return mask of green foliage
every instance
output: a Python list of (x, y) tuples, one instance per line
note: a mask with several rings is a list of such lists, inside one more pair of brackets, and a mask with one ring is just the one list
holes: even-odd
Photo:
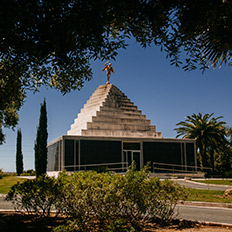
[[(52, 208), (58, 205), (60, 200), (59, 196), (60, 196), (59, 186), (54, 178), (50, 178), (44, 175), (42, 175), (37, 178), (33, 180), (27, 180), (22, 183), (18, 183), (12, 186), (7, 196), (7, 200), (12, 202), (16, 211), (25, 211), (29, 214), (34, 214), (41, 217), (46, 217), (50, 215)], [(59, 211), (56, 212), (59, 213)]]
[(95, 168), (93, 168), (93, 171), (96, 171), (98, 173), (103, 173), (108, 172), (108, 167), (106, 166), (99, 166)]
[(17, 132), (17, 138), (16, 153), (16, 171), (18, 176), (20, 176), (23, 171), (23, 161), (22, 146), (22, 134), (20, 129), (18, 129)]
[(50, 2), (42, 1), (25, 1), (21, 2), (13, 1), (0, 1), (0, 11), (1, 19), (0, 26), (0, 85), (1, 89), (0, 96), (0, 143), (4, 140), (1, 126), (14, 127), (18, 120), (17, 112), (23, 103), (26, 89), (38, 90), (42, 84), (59, 90), (63, 93), (82, 88), (85, 81), (92, 79), (91, 61), (98, 59), (102, 60), (115, 59), (119, 49), (127, 47), (126, 40), (132, 37), (144, 48), (153, 44), (160, 46), (162, 51), (166, 52), (171, 64), (186, 70), (193, 70), (199, 67), (204, 70), (213, 65), (231, 64), (231, 51), (232, 47), (231, 36), (231, 17), (232, 5), (231, 1), (217, 1), (205, 0), (191, 1), (187, 0), (145, 1), (136, 0), (130, 1), (119, 0), (115, 1), (106, 1), (55, 0)]
[(204, 114), (198, 113), (200, 114), (195, 114), (186, 117), (186, 120), (176, 124), (176, 125), (180, 127), (174, 129), (177, 131), (177, 137), (182, 136), (185, 138), (192, 138), (196, 139), (196, 145), (200, 155), (200, 160), (202, 167), (211, 167), (214, 172), (215, 168), (215, 153), (221, 152), (219, 153), (225, 152), (229, 143), (226, 137), (226, 133), (225, 122), (220, 120), (223, 116), (217, 117), (212, 117), (214, 113), (210, 114)]
[(0, 169), (0, 179), (2, 179), (4, 174), (3, 171), (3, 169)]
[(110, 231), (121, 231), (129, 231), (138, 230), (144, 221), (154, 220), (158, 218), (163, 222), (167, 222), (173, 215), (174, 209), (178, 200), (186, 198), (186, 192), (184, 188), (169, 181), (162, 182), (157, 178), (149, 178), (149, 173), (147, 167), (140, 171), (135, 171), (135, 164), (127, 170), (126, 176), (110, 173), (80, 172), (70, 175), (63, 173), (57, 178), (62, 187), (63, 201), (60, 205), (65, 214), (75, 220), (76, 225), (80, 230), (89, 231), (97, 227), (106, 228)]
[(149, 178), (149, 173), (147, 167), (140, 171), (135, 171), (135, 163), (128, 170), (125, 176), (109, 172), (105, 173), (98, 173), (94, 171), (88, 172), (78, 172), (70, 175), (62, 172), (57, 179), (41, 176), (33, 180), (27, 180), (21, 184), (17, 183), (12, 187), (7, 196), (7, 199), (12, 201), (16, 210), (20, 211), (24, 210), (30, 214), (35, 214), (41, 217), (45, 217), (50, 215), (52, 209), (56, 210), (57, 214), (62, 213), (70, 219), (66, 225), (61, 225), (53, 230), (57, 232), (66, 231), (91, 231), (97, 228), (109, 231), (139, 231), (144, 223), (158, 219), (162, 222), (168, 222), (172, 217), (177, 201), (186, 199), (186, 192), (185, 188), (168, 181), (161, 182), (158, 178)]
[(232, 170), (227, 171), (225, 173), (225, 177), (230, 178), (232, 178)]
[(66, 224), (60, 225), (52, 229), (54, 230), (51, 231), (56, 232), (74, 232), (78, 231), (76, 226), (72, 221), (68, 221)]
[(45, 98), (43, 104), (41, 104), (40, 115), (39, 121), (39, 125), (37, 129), (37, 133), (35, 145), (34, 149), (35, 151), (35, 167), (36, 174), (37, 178), (38, 176), (46, 173), (47, 165), (47, 140), (48, 136), (47, 129), (47, 118), (46, 103)]
[(126, 219), (116, 219), (111, 221), (110, 222), (108, 226), (107, 224), (107, 231), (110, 232), (124, 232), (135, 231), (135, 230), (131, 225), (128, 229), (128, 223)]
[(30, 169), (26, 171), (22, 171), (24, 172), (19, 175), (21, 176), (35, 176), (36, 174), (34, 170), (32, 169)]
[(23, 101), (25, 97), (25, 92), (23, 86), (23, 84), (20, 78), (21, 74), (22, 76), (22, 71), (20, 67), (20, 64), (15, 64), (15, 66), (8, 60), (2, 60), (0, 56), (0, 113), (0, 146), (5, 140), (5, 136), (2, 130), (2, 127), (10, 128), (14, 128), (17, 125), (18, 121), (18, 114), (17, 112), (23, 104)]

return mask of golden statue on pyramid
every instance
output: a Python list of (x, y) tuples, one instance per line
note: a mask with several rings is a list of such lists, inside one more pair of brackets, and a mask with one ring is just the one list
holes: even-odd
[[(110, 82), (111, 72), (115, 73), (113, 72), (115, 72), (113, 68), (111, 62), (110, 64), (109, 62), (108, 60), (104, 65), (105, 65), (104, 69), (101, 71), (106, 71), (107, 77), (107, 83), (105, 84), (109, 84)], [(107, 63), (108, 63), (109, 63), (108, 65)]]

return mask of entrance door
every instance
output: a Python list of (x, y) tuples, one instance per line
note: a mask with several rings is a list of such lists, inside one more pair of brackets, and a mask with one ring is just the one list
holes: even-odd
[(127, 167), (131, 165), (132, 163), (132, 161), (134, 161), (136, 165), (136, 169), (139, 170), (140, 170), (140, 151), (126, 150), (123, 151), (124, 157), (124, 162), (128, 163), (127, 164)]

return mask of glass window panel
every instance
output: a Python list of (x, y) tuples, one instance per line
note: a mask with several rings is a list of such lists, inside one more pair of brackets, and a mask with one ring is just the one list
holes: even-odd
[(123, 150), (140, 150), (140, 143), (125, 143), (124, 141), (123, 146)]
[(74, 171), (74, 140), (65, 140), (65, 165), (64, 165), (66, 170), (69, 171)]
[(81, 165), (86, 164), (96, 164), (111, 163), (115, 163), (122, 162), (121, 151), (122, 153), (121, 145), (121, 141), (103, 141), (85, 140), (81, 140), (80, 143), (80, 148), (81, 158), (80, 156), (81, 161)]
[(50, 171), (59, 171), (58, 162), (59, 162), (60, 152), (60, 147), (61, 141), (57, 141), (59, 142), (53, 144), (49, 146), (48, 147), (48, 159), (47, 170)]

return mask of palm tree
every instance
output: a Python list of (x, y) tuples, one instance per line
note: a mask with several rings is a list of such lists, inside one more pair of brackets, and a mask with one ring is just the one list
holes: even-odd
[(187, 116), (185, 122), (184, 120), (175, 125), (180, 127), (173, 129), (178, 132), (176, 137), (184, 136), (182, 138), (191, 138), (196, 139), (196, 145), (200, 155), (200, 161), (202, 167), (209, 167), (208, 163), (207, 154), (209, 154), (210, 158), (210, 163), (213, 170), (214, 168), (214, 151), (222, 144), (227, 142), (225, 137), (226, 135), (225, 122), (219, 120), (224, 117), (221, 116), (217, 117), (212, 117), (214, 113), (210, 114), (206, 114), (202, 115), (202, 113), (197, 113), (199, 114), (194, 114), (190, 116)]

